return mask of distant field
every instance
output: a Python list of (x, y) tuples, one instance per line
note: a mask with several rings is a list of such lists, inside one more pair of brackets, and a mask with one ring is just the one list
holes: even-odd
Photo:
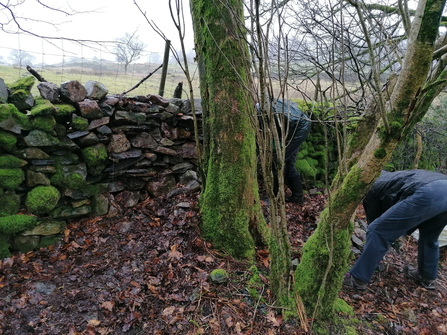
[[(130, 89), (135, 85), (143, 78), (156, 69), (159, 65), (130, 65), (127, 75), (120, 70), (113, 71), (113, 65), (109, 65), (102, 68), (96, 69), (77, 66), (75, 65), (66, 65), (62, 67), (33, 68), (46, 80), (59, 85), (63, 82), (71, 80), (77, 80), (83, 84), (90, 80), (98, 81), (105, 85), (108, 89), (110, 94), (118, 94)], [(183, 86), (188, 92), (186, 79), (178, 64), (169, 65), (168, 70), (167, 80), (165, 84), (164, 97), (168, 98), (172, 97), (175, 89), (179, 82), (183, 82)], [(136, 89), (128, 93), (128, 95), (139, 95), (158, 94), (159, 90), (161, 74), (161, 69), (160, 69)], [(32, 75), (25, 68), (21, 68), (8, 66), (0, 66), (0, 76), (8, 85), (21, 77)], [(33, 95), (39, 95), (37, 88), (38, 81), (32, 91)], [(199, 96), (198, 87), (198, 81), (196, 80), (195, 87), (197, 90), (195, 94)], [(181, 98), (187, 98), (185, 91)]]

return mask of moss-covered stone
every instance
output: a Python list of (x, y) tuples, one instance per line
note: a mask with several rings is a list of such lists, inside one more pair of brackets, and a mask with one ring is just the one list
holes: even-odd
[(0, 130), (0, 147), (9, 152), (10, 151), (12, 151), (15, 147), (17, 143), (17, 139), (15, 135), (9, 132)]
[(23, 181), (25, 177), (24, 178), (24, 174), (23, 170), (18, 168), (6, 169), (1, 168), (0, 171), (0, 188), (8, 190), (13, 190), (17, 188)]
[(26, 161), (18, 158), (12, 155), (6, 154), (2, 155), (0, 155), (0, 168), (4, 169), (5, 168), (21, 168), (29, 163)]
[(35, 235), (46, 236), (57, 235), (63, 232), (67, 223), (63, 220), (56, 220), (49, 218), (40, 218), (39, 220), (39, 224), (32, 229), (25, 231), (20, 234), (25, 235)]
[(71, 115), (76, 112), (76, 108), (73, 106), (69, 104), (55, 104), (56, 110), (54, 114), (54, 115), (58, 121), (65, 121), (69, 122), (71, 119)]
[(75, 208), (68, 206), (62, 207), (58, 207), (51, 211), (50, 216), (53, 218), (66, 219), (78, 217), (91, 214), (92, 210), (91, 206), (89, 205), (85, 205)]
[(16, 106), (20, 110), (24, 110), (31, 109), (35, 102), (32, 94), (31, 93), (31, 89), (35, 82), (35, 77), (29, 76), (20, 79), (13, 83), (8, 86), (10, 90), (11, 94), (9, 96), (8, 101)]
[(33, 129), (28, 135), (23, 138), (24, 143), (28, 146), (46, 147), (51, 146), (59, 146), (61, 143), (57, 138), (44, 131), (37, 129)]
[(9, 238), (10, 237), (4, 234), (0, 234), (0, 259), (3, 259), (11, 256), (11, 253), (9, 249), (10, 247)]
[(0, 128), (18, 134), (20, 134), (22, 130), (31, 130), (31, 124), (28, 118), (28, 116), (22, 113), (12, 104), (0, 104)]
[(26, 207), (31, 213), (36, 214), (46, 214), (55, 208), (60, 198), (60, 193), (58, 189), (52, 186), (37, 186), (27, 194), (25, 203)]
[(42, 236), (39, 243), (38, 247), (41, 248), (46, 248), (55, 244), (60, 240), (61, 240), (61, 236), (59, 235), (53, 235), (51, 236)]
[(213, 282), (220, 283), (224, 283), (228, 281), (229, 276), (226, 270), (224, 269), (214, 269), (210, 274), (210, 278)]
[(35, 104), (31, 110), (29, 111), (29, 115), (34, 116), (39, 116), (50, 115), (56, 113), (56, 107), (48, 100), (40, 98), (35, 100)]
[(57, 173), (51, 177), (51, 182), (52, 184), (60, 187), (69, 188), (75, 190), (79, 190), (84, 188), (87, 184), (85, 180), (81, 175), (77, 173), (73, 173), (69, 175), (68, 176), (61, 172), (60, 168)]
[(89, 128), (89, 123), (87, 119), (82, 117), (80, 117), (73, 115), (72, 121), (71, 122), (71, 126), (75, 129), (81, 131), (87, 131)]
[(34, 85), (36, 80), (35, 77), (31, 76), (26, 76), (28, 77), (24, 77), (17, 80), (11, 84), (7, 85), (9, 89), (13, 92), (19, 90), (24, 90), (30, 93), (32, 88)]
[(12, 242), (13, 251), (24, 253), (37, 249), (39, 245), (41, 237), (36, 235), (25, 236), (21, 235), (16, 235), (18, 236), (13, 237), (13, 244)]
[(38, 222), (38, 220), (36, 217), (27, 215), (10, 215), (12, 216), (0, 217), (0, 232), (11, 235), (30, 229), (36, 226)]
[(101, 143), (82, 149), (82, 155), (86, 164), (88, 168), (88, 172), (94, 175), (100, 175), (105, 168), (108, 160), (108, 153), (105, 145)]
[(12, 215), (17, 214), (20, 208), (20, 197), (14, 192), (8, 192), (1, 195), (0, 196), (0, 216), (8, 216)]
[(32, 122), (32, 126), (34, 129), (38, 129), (46, 132), (51, 133), (54, 131), (56, 125), (56, 121), (54, 117), (51, 115), (41, 115), (43, 116), (38, 116), (33, 119)]

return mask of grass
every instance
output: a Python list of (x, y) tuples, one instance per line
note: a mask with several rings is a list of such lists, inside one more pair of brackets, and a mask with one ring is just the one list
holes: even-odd
[[(119, 94), (133, 87), (143, 78), (156, 69), (158, 65), (139, 64), (133, 65), (129, 65), (128, 73), (124, 74), (120, 67), (112, 63), (102, 67), (94, 64), (68, 64), (64, 66), (50, 66), (43, 68), (34, 68), (45, 80), (59, 85), (63, 82), (71, 80), (77, 80), (83, 84), (90, 80), (98, 81), (105, 85), (108, 89), (110, 94)], [(178, 83), (183, 81), (183, 88), (188, 91), (186, 78), (180, 68), (177, 64), (170, 64), (168, 68), (168, 73), (163, 96), (167, 98), (171, 98)], [(139, 95), (158, 94), (161, 77), (161, 69), (160, 69), (133, 91), (129, 92), (128, 95)], [(22, 77), (31, 75), (24, 67), (0, 66), (0, 77), (4, 80), (6, 84), (10, 84)], [(198, 79), (193, 82), (196, 97), (199, 95), (198, 84)], [(36, 82), (32, 90), (32, 95), (39, 95)], [(187, 98), (185, 91), (181, 98)]]

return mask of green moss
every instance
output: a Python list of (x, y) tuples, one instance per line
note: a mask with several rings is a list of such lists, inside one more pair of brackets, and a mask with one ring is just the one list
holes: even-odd
[(260, 299), (260, 293), (257, 291), (263, 287), (263, 283), (259, 275), (259, 271), (256, 266), (252, 265), (248, 270), (251, 274), (247, 282), (247, 289), (252, 299), (256, 301)]
[(42, 236), (39, 243), (39, 248), (46, 248), (53, 245), (60, 240), (61, 240), (61, 236), (59, 235), (53, 235), (49, 236)]
[(106, 148), (104, 144), (100, 143), (83, 149), (82, 150), (82, 155), (84, 160), (87, 165), (89, 173), (95, 175), (100, 175), (106, 166), (108, 159), (108, 153)]
[[(344, 273), (347, 271), (350, 260), (350, 238), (352, 233), (353, 225), (349, 224), (349, 229), (334, 232), (326, 209), (321, 214), (318, 226), (314, 233), (310, 237), (303, 247), (303, 254), (302, 259), (295, 272), (295, 288), (302, 300), (307, 312), (311, 315), (315, 312), (315, 308), (317, 308), (316, 320), (323, 323), (333, 319), (334, 315), (334, 304), (340, 290)], [(333, 239), (332, 255), (329, 255), (328, 242), (330, 246)], [(332, 260), (329, 270), (326, 277), (326, 270), (328, 266), (329, 259)], [(321, 243), (321, 241), (327, 241), (327, 243)]]
[(224, 283), (228, 281), (229, 276), (226, 270), (224, 269), (215, 269), (210, 273), (210, 277), (212, 281), (219, 283)]
[(386, 157), (387, 154), (385, 149), (381, 148), (377, 149), (374, 153), (374, 157), (378, 159), (382, 159)]
[(38, 129), (46, 132), (51, 133), (53, 132), (56, 125), (56, 121), (54, 117), (51, 115), (41, 115), (43, 116), (38, 116), (33, 119), (32, 121), (32, 125), (33, 129)]
[(13, 92), (19, 90), (24, 90), (30, 93), (32, 88), (34, 85), (36, 80), (35, 77), (31, 76), (26, 76), (28, 77), (21, 78), (11, 84), (7, 85), (9, 89)]
[[(14, 128), (19, 128), (25, 130), (31, 130), (31, 124), (28, 118), (28, 116), (22, 113), (12, 104), (0, 104), (0, 124), (8, 124), (9, 127)], [(14, 126), (11, 124), (15, 124)]]
[(0, 216), (6, 216), (13, 215), (18, 213), (20, 208), (20, 198), (17, 194), (8, 192), (1, 195), (0, 196)]
[(357, 167), (353, 167), (345, 178), (343, 186), (339, 188), (333, 196), (333, 200), (332, 207), (333, 213), (343, 213), (343, 210), (346, 210), (346, 204), (357, 203), (361, 202), (362, 195), (365, 188), (365, 183), (362, 182), (362, 170)]
[(40, 98), (35, 100), (35, 104), (31, 110), (29, 111), (29, 115), (34, 116), (41, 116), (54, 114), (56, 111), (56, 107), (48, 100)]
[(0, 188), (6, 189), (9, 190), (13, 190), (17, 188), (23, 181), (25, 177), (24, 178), (24, 173), (21, 169), (17, 168), (12, 168), (14, 169), (0, 169)]
[(337, 313), (345, 314), (349, 316), (354, 316), (354, 312), (353, 308), (342, 299), (338, 298), (335, 300), (334, 307), (334, 311)]
[(317, 171), (318, 161), (310, 157), (306, 157), (305, 159), (296, 161), (295, 166), (300, 174), (302, 174), (304, 178), (306, 178), (313, 181), (317, 175)]
[(31, 213), (36, 214), (44, 214), (48, 213), (55, 208), (60, 198), (60, 193), (56, 187), (50, 186), (38, 186), (29, 192), (28, 192), (25, 203), (26, 207)]
[(0, 168), (20, 168), (28, 164), (27, 163), (27, 162), (12, 155), (6, 154), (4, 155), (0, 155)]
[(75, 173), (67, 174), (63, 173), (61, 164), (56, 164), (56, 173), (52, 176), (50, 180), (52, 185), (62, 188), (68, 188), (74, 190), (82, 190), (91, 196), (95, 195), (100, 193), (100, 187), (96, 185), (91, 185), (84, 179), (82, 175)]
[(85, 118), (74, 116), (71, 122), (72, 127), (77, 130), (82, 131), (87, 131), (89, 128), (89, 123), (87, 119)]
[(10, 215), (12, 216), (0, 217), (0, 231), (6, 234), (16, 234), (23, 231), (34, 228), (38, 224), (38, 220), (36, 217), (27, 215)]
[(9, 236), (8, 236), (4, 234), (0, 234), (0, 259), (3, 259), (11, 256), (11, 252), (9, 251), (10, 245), (9, 240)]
[(55, 114), (58, 116), (71, 116), (72, 113), (76, 112), (76, 108), (74, 106), (67, 104), (55, 104), (56, 109)]
[(98, 165), (104, 162), (108, 159), (108, 155), (106, 147), (103, 145), (98, 144), (98, 145), (93, 146), (85, 148), (82, 151), (83, 157), (85, 161), (88, 165)]
[(69, 188), (75, 190), (79, 190), (85, 188), (87, 184), (83, 177), (79, 174), (77, 173), (73, 173), (69, 175), (68, 176), (64, 174), (59, 170), (58, 171), (58, 172), (51, 177), (51, 183), (56, 186)]
[(17, 140), (16, 136), (11, 133), (6, 131), (0, 130), (0, 145), (3, 149), (7, 151), (11, 151), (15, 148), (17, 141)]

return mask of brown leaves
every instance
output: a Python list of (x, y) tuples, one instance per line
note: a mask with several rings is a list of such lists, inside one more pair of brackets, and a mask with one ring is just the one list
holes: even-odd
[[(0, 333), (13, 334), (13, 330), (32, 328), (32, 332), (39, 334), (103, 335), (123, 333), (194, 335), (198, 334), (221, 335), (254, 335), (263, 334), (304, 335), (298, 323), (283, 320), (279, 309), (273, 307), (276, 301), (270, 295), (269, 270), (270, 262), (268, 249), (257, 249), (257, 265), (264, 291), (257, 291), (263, 296), (252, 296), (247, 288), (250, 279), (249, 264), (240, 262), (212, 249), (212, 245), (199, 236), (197, 214), (194, 210), (174, 211), (176, 203), (193, 201), (189, 195), (180, 195), (174, 199), (149, 199), (135, 208), (124, 211), (119, 219), (102, 218), (69, 221), (63, 235), (62, 245), (0, 260)], [(401, 270), (403, 260), (387, 259), (388, 268), (386, 272), (377, 274), (369, 290), (362, 296), (343, 292), (341, 296), (355, 308), (356, 318), (369, 321), (376, 333), (429, 334), (446, 334), (447, 297), (445, 291), (429, 292), (420, 288), (406, 278)], [(316, 219), (324, 203), (322, 195), (306, 196), (306, 206), (287, 204), (287, 216), (293, 256), (298, 258), (303, 243), (316, 227)], [(218, 285), (208, 280), (210, 272), (217, 268), (224, 268), (230, 275), (230, 282)], [(445, 260), (440, 266), (440, 274), (445, 276)], [(362, 329), (359, 322), (358, 334), (372, 334)], [(415, 244), (405, 253), (415, 255)]]
[(101, 307), (111, 312), (112, 312), (115, 305), (115, 302), (113, 301), (104, 301), (101, 303)]

